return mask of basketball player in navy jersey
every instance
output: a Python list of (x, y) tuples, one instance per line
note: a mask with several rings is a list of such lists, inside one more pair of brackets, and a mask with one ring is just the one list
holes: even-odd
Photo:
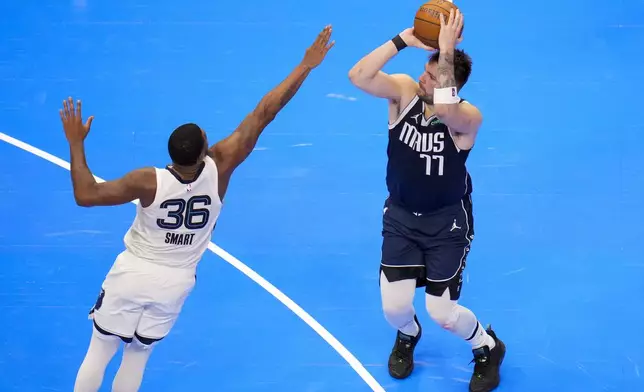
[(451, 13), (447, 21), (442, 17), (439, 39), (439, 50), (430, 55), (418, 82), (406, 74), (387, 74), (380, 70), (398, 52), (408, 46), (434, 51), (413, 36), (413, 28), (407, 29), (360, 60), (348, 73), (352, 83), (367, 93), (389, 100), (389, 133), (387, 175), (386, 179), (389, 195), (384, 205), (382, 255), (380, 271), (381, 300), (386, 320), (398, 331), (394, 347), (389, 358), (389, 372), (392, 377), (401, 379), (409, 376), (414, 368), (414, 351), (422, 332), (413, 305), (415, 288), (425, 286), (426, 308), (432, 319), (445, 329), (471, 343), (475, 364), (469, 387), (472, 392), (492, 391), (500, 382), (499, 369), (505, 354), (505, 346), (491, 328), (484, 329), (473, 312), (457, 303), (461, 293), (463, 271), (474, 233), (471, 196), (472, 184), (465, 164), (482, 121), (482, 115), (475, 106), (458, 97), (458, 93), (470, 76), (471, 60), (465, 52), (456, 48), (463, 25), (463, 16), (457, 11)]
[(195, 271), (207, 247), (222, 205), (232, 173), (251, 153), (262, 132), (296, 93), (311, 71), (321, 63), (334, 43), (329, 43), (332, 28), (328, 25), (307, 50), (303, 59), (284, 81), (262, 98), (254, 110), (246, 117), (232, 134), (208, 148), (206, 134), (194, 123), (185, 124), (177, 128), (169, 138), (168, 149), (172, 164), (164, 168), (148, 167), (134, 170), (117, 180), (97, 183), (86, 163), (84, 141), (89, 132), (93, 117), (83, 122), (80, 100), (75, 106), (71, 98), (64, 102), (60, 115), (71, 153), (71, 173), (75, 201), (85, 207), (118, 205), (137, 200), (136, 216), (124, 239), (126, 249), (119, 254), (103, 282), (98, 300), (90, 312), (93, 323), (92, 334), (88, 350), (77, 374), (73, 392), (96, 392), (102, 384), (105, 370), (121, 344), (125, 343), (122, 361), (112, 384), (113, 392), (134, 392), (139, 389), (147, 362), (153, 347), (169, 333), (195, 283)]

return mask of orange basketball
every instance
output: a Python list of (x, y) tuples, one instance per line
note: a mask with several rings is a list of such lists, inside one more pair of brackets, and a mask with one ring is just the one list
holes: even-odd
[(435, 49), (439, 48), (438, 43), (438, 39), (440, 31), (440, 14), (443, 14), (446, 22), (448, 21), (451, 8), (455, 11), (459, 8), (448, 0), (431, 0), (421, 6), (415, 15), (414, 26), (414, 35), (423, 43)]

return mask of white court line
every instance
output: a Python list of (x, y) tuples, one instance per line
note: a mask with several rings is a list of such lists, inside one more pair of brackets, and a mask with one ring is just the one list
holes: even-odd
[[(273, 285), (249, 267), (233, 256), (212, 242), (209, 242), (208, 249), (236, 268), (267, 291), (299, 317), (316, 332), (334, 349), (338, 352), (374, 392), (386, 392), (383, 388), (364, 367), (354, 355), (350, 352), (327, 330), (318, 322), (297, 304)], [(0, 132), (0, 140), (26, 151), (48, 161), (69, 171), (70, 169), (70, 163), (26, 143)], [(105, 182), (101, 178), (94, 176), (97, 182)], [(136, 205), (138, 200), (131, 202)]]

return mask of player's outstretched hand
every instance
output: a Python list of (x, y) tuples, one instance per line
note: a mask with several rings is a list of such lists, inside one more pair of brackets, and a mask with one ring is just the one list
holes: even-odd
[(63, 109), (59, 110), (60, 115), (66, 137), (70, 144), (84, 141), (84, 140), (89, 132), (94, 116), (90, 116), (85, 124), (82, 120), (81, 102), (79, 99), (75, 108), (73, 99), (70, 96), (67, 100), (63, 101)]
[(334, 45), (336, 41), (329, 42), (332, 32), (332, 26), (328, 25), (320, 32), (315, 41), (306, 51), (304, 58), (302, 62), (304, 65), (312, 69), (318, 66), (323, 60), (328, 52)]
[(429, 51), (435, 51), (436, 49), (422, 43), (414, 34), (414, 29), (415, 28), (411, 27), (406, 29), (399, 34), (400, 36), (408, 46), (423, 49)]
[(462, 32), (464, 22), (462, 13), (458, 10), (450, 9), (450, 14), (448, 19), (446, 22), (443, 14), (441, 12), (440, 19), (441, 27), (438, 40), (440, 49), (445, 50), (454, 49), (456, 45), (460, 43), (463, 39), (461, 34)]

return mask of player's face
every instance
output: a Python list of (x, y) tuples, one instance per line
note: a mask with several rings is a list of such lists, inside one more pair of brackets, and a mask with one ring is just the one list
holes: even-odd
[(425, 65), (424, 72), (420, 75), (419, 82), (421, 93), (420, 98), (426, 102), (432, 104), (433, 102), (433, 91), (437, 84), (437, 63), (435, 62), (427, 63)]

